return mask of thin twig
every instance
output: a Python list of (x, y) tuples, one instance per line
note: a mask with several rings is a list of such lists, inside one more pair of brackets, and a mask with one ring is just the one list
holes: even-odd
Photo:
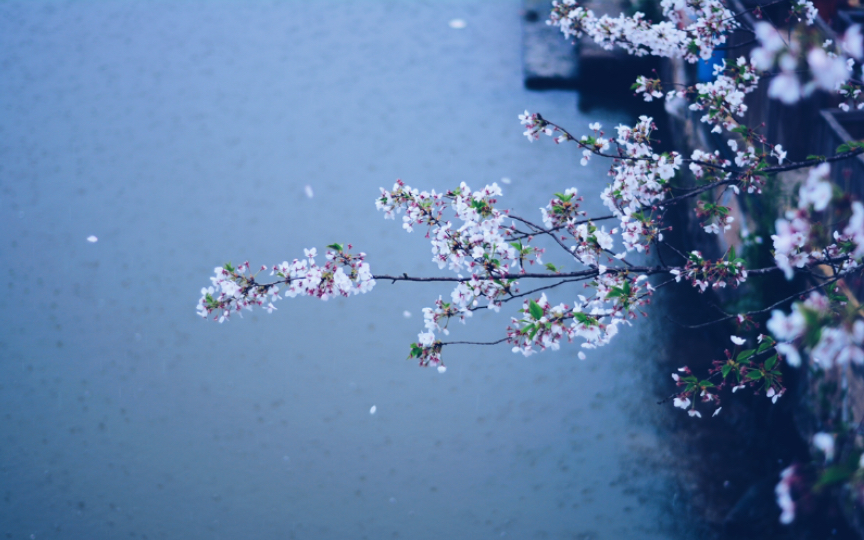
[[(740, 315), (749, 316), (763, 314), (768, 312), (794, 299), (803, 295), (823, 288), (845, 277), (860, 271), (863, 267), (859, 268), (843, 274), (837, 275), (824, 283), (818, 284), (810, 288), (783, 299), (765, 308), (758, 310), (748, 312)], [(677, 322), (680, 326), (686, 329), (698, 329), (729, 320), (738, 317), (738, 315), (730, 315), (725, 317), (697, 325), (685, 325)]]

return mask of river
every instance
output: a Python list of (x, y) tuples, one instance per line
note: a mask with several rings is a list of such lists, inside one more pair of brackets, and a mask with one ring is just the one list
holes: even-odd
[[(501, 202), (535, 218), (552, 193), (577, 185), (589, 211), (601, 210), (596, 195), (606, 183), (603, 162), (579, 167), (580, 152), (545, 141), (528, 144), (516, 116), (527, 108), (582, 133), (596, 120), (608, 128), (634, 119), (613, 103), (582, 115), (573, 92), (529, 92), (521, 86), (520, 4), (514, 1), (213, 1), (10, 1), (0, 3), (0, 239), (5, 285), (0, 304), (0, 533), (8, 538), (381, 539), (576, 538), (586, 540), (691, 538), (700, 527), (675, 481), (664, 424), (678, 411), (659, 405), (652, 359), (666, 351), (661, 314), (639, 321), (610, 346), (578, 361), (576, 346), (525, 358), (503, 346), (446, 349), (447, 373), (421, 368), (404, 358), (423, 325), (421, 309), (449, 290), (438, 286), (379, 283), (371, 294), (326, 303), (306, 298), (282, 301), (273, 315), (257, 312), (221, 325), (196, 318), (194, 305), (214, 266), (248, 259), (254, 267), (302, 257), (303, 249), (348, 241), (366, 252), (374, 273), (437, 274), (422, 230), (408, 234), (373, 208), (378, 189), (401, 178), (413, 186), (440, 190), (499, 182), (505, 191)], [(512, 312), (478, 315), (450, 335), (456, 339), (498, 339)], [(572, 302), (573, 289), (549, 293), (557, 301)]]

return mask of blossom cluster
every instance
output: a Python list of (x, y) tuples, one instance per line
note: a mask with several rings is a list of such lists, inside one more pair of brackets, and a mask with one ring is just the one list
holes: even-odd
[[(416, 190), (398, 180), (391, 191), (381, 188), (381, 195), (376, 201), (376, 208), (385, 212), (385, 218), (394, 219), (396, 214), (404, 212), (403, 228), (410, 233), (416, 224), (428, 227), (427, 237), (431, 239), (433, 259), (440, 269), (446, 267), (455, 272), (463, 271), (478, 272), (496, 276), (506, 276), (510, 269), (524, 269), (525, 265), (540, 261), (542, 249), (529, 249), (509, 241), (510, 232), (502, 226), (507, 215), (494, 206), (502, 192), (496, 182), (474, 193), (464, 182), (456, 189), (443, 194)], [(451, 221), (444, 218), (444, 213), (449, 207), (461, 223), (458, 227)]]
[[(860, 27), (852, 25), (843, 38), (840, 50), (833, 50), (831, 41), (811, 47), (805, 52), (799, 39), (785, 39), (775, 27), (766, 22), (760, 22), (755, 25), (754, 30), (760, 45), (751, 52), (752, 63), (758, 69), (766, 71), (778, 68), (780, 73), (772, 79), (768, 89), (768, 95), (788, 104), (794, 103), (818, 89), (829, 91), (841, 91), (843, 86), (850, 78), (855, 59), (861, 60), (864, 56), (864, 49)], [(802, 72), (808, 74), (811, 78), (803, 80), (798, 75)], [(808, 16), (808, 24), (812, 19)]]
[[(463, 182), (458, 189), (443, 193), (419, 191), (398, 180), (391, 190), (382, 189), (376, 205), (390, 219), (403, 212), (403, 227), (410, 232), (417, 225), (423, 225), (432, 244), (433, 260), (442, 268), (446, 265), (460, 277), (447, 302), (440, 296), (434, 306), (423, 309), (425, 328), (412, 347), (411, 357), (418, 359), (422, 365), (442, 365), (440, 355), (442, 344), (436, 337), (439, 333), (448, 334), (448, 321), (455, 317), (464, 323), (474, 309), (488, 307), (496, 311), (519, 291), (519, 277), (525, 274), (525, 264), (539, 263), (543, 249), (531, 245), (534, 235), (567, 233), (572, 244), (565, 246), (575, 263), (591, 268), (596, 275), (590, 285), (596, 293), (589, 299), (581, 296), (572, 308), (562, 305), (550, 307), (544, 294), (538, 301), (531, 300), (526, 306), (540, 306), (551, 313), (541, 322), (514, 319), (507, 338), (526, 354), (530, 354), (532, 347), (557, 348), (561, 338), (583, 337), (585, 347), (591, 348), (606, 344), (617, 332), (617, 326), (633, 317), (636, 309), (646, 303), (652, 289), (644, 275), (634, 277), (602, 265), (601, 256), (622, 257), (613, 253), (615, 229), (609, 231), (581, 218), (585, 215), (579, 208), (580, 197), (575, 187), (556, 194), (545, 207), (540, 209), (544, 228), (529, 222), (531, 234), (519, 233), (514, 220), (506, 224), (509, 215), (494, 208), (502, 189), (495, 183), (475, 192)], [(461, 224), (457, 227), (445, 216), (451, 210)], [(461, 272), (471, 272), (463, 278)]]
[(834, 366), (852, 363), (864, 365), (864, 321), (856, 311), (848, 306), (837, 306), (828, 296), (814, 291), (802, 302), (796, 302), (788, 315), (780, 310), (774, 310), (767, 326), (774, 336), (782, 342), (777, 345), (777, 350), (786, 357), (786, 362), (795, 367), (802, 365), (802, 353), (806, 353), (815, 365), (823, 369), (828, 369)]
[[(600, 123), (593, 123), (588, 126), (595, 134), (577, 139), (557, 126), (553, 126), (536, 113), (532, 114), (527, 112), (519, 117), (523, 123), (540, 122), (545, 127), (537, 133), (547, 132), (551, 136), (558, 132), (564, 133), (556, 138), (556, 142), (573, 141), (583, 149), (582, 165), (586, 165), (590, 156), (597, 155), (615, 158), (609, 172), (612, 182), (600, 195), (602, 201), (620, 221), (620, 229), (612, 229), (612, 234), (620, 230), (625, 251), (616, 255), (619, 259), (625, 257), (628, 251), (646, 252), (654, 239), (662, 239), (662, 232), (658, 222), (652, 215), (652, 210), (666, 198), (671, 180), (684, 161), (678, 152), (660, 153), (653, 152), (651, 135), (656, 128), (652, 117), (642, 116), (634, 126), (620, 125), (616, 126), (617, 138), (604, 138)], [(570, 231), (583, 243), (590, 238), (606, 250), (611, 249), (611, 237), (602, 228), (598, 233), (591, 223), (578, 231)], [(614, 142), (617, 151), (614, 155), (607, 152)], [(589, 265), (593, 259), (589, 257), (584, 259)]]
[[(555, 0), (548, 24), (557, 26), (567, 39), (577, 38), (585, 34), (607, 50), (617, 46), (636, 56), (680, 57), (692, 63), (711, 58), (715, 48), (726, 42), (726, 34), (739, 26), (732, 12), (719, 0), (664, 0), (662, 4), (664, 15), (669, 19), (655, 24), (648, 21), (643, 13), (637, 12), (631, 18), (622, 14), (616, 18), (605, 15), (598, 18), (593, 12), (581, 6), (574, 0)], [(685, 21), (694, 21), (685, 26)]]
[(864, 207), (858, 200), (852, 203), (847, 225), (842, 231), (834, 231), (831, 238), (833, 242), (824, 241), (820, 242), (819, 231), (825, 227), (814, 227), (813, 223), (814, 215), (824, 211), (832, 199), (834, 189), (827, 179), (830, 171), (828, 164), (824, 163), (811, 169), (807, 179), (798, 192), (799, 200), (797, 209), (787, 211), (784, 218), (777, 219), (775, 224), (776, 234), (772, 235), (775, 261), (778, 267), (783, 270), (788, 280), (793, 277), (795, 268), (801, 268), (820, 261), (830, 261), (835, 267), (835, 272), (844, 273), (860, 267), (859, 261), (864, 253)]
[(632, 127), (620, 125), (616, 128), (620, 159), (609, 172), (613, 182), (601, 193), (601, 200), (614, 214), (622, 219), (622, 227), (626, 229), (626, 223), (631, 221), (633, 214), (643, 211), (643, 207), (649, 207), (661, 202), (667, 195), (669, 182), (683, 163), (681, 155), (676, 152), (658, 154), (653, 151), (651, 144), (651, 134), (656, 128), (652, 117), (640, 116), (638, 122)]
[(676, 282), (680, 282), (683, 278), (690, 282), (702, 292), (711, 287), (716, 289), (725, 287), (729, 284), (735, 288), (745, 282), (748, 276), (748, 272), (744, 265), (744, 260), (735, 256), (734, 247), (728, 254), (728, 259), (722, 259), (714, 261), (704, 258), (698, 250), (691, 251), (684, 268), (674, 268), (668, 271), (675, 277)]
[(262, 266), (256, 274), (251, 274), (248, 261), (236, 267), (229, 264), (215, 268), (211, 286), (203, 288), (196, 308), (199, 316), (205, 318), (215, 313), (214, 319), (224, 323), (234, 313), (242, 314), (243, 310), (251, 311), (256, 305), (270, 312), (278, 308), (273, 304), (282, 297), (280, 286), (284, 286), (284, 297), (311, 296), (326, 300), (335, 296), (348, 296), (369, 292), (376, 285), (369, 266), (365, 261), (365, 253), (353, 254), (341, 244), (331, 244), (326, 254), (327, 263), (320, 267), (316, 264), (317, 249), (313, 248), (304, 250), (304, 260), (294, 259), (290, 264), (286, 261), (272, 267), (270, 275), (279, 277), (274, 281), (266, 283), (257, 282), (257, 274), (268, 267)]
[[(513, 344), (513, 352), (520, 352), (527, 357), (537, 350), (558, 349), (563, 338), (570, 342), (577, 338), (582, 338), (582, 348), (591, 349), (608, 344), (618, 332), (618, 327), (624, 324), (629, 325), (638, 312), (639, 308), (649, 302), (649, 297), (653, 290), (645, 275), (631, 276), (624, 273), (615, 274), (605, 273), (600, 275), (590, 284), (596, 291), (590, 299), (580, 294), (572, 307), (562, 303), (552, 306), (544, 293), (536, 301), (531, 299), (523, 303), (522, 318), (512, 318), (507, 331), (508, 342)], [(579, 357), (585, 359), (585, 354), (580, 352)]]
[(711, 416), (719, 415), (721, 408), (720, 392), (727, 386), (732, 386), (732, 394), (749, 386), (758, 393), (763, 392), (774, 404), (785, 393), (780, 368), (780, 359), (777, 353), (776, 342), (769, 336), (761, 334), (757, 338), (757, 347), (749, 349), (738, 349), (747, 344), (747, 339), (734, 335), (730, 336), (734, 349), (725, 351), (726, 356), (725, 360), (714, 360), (707, 379), (699, 380), (687, 366), (678, 369), (678, 373), (673, 373), (672, 378), (681, 390), (675, 396), (673, 402), (674, 406), (687, 410), (690, 417), (701, 418), (701, 413), (696, 407), (697, 400), (716, 408)]
[(780, 481), (775, 487), (775, 494), (777, 503), (781, 510), (780, 522), (785, 525), (792, 523), (795, 518), (795, 504), (792, 497), (794, 484), (796, 479), (796, 465), (791, 465), (783, 470), (780, 475)]
[[(693, 102), (689, 105), (690, 110), (703, 112), (702, 122), (714, 125), (713, 131), (720, 133), (723, 127), (730, 131), (738, 125), (735, 117), (742, 117), (747, 110), (747, 105), (743, 103), (745, 95), (755, 90), (759, 81), (759, 76), (751, 63), (745, 57), (739, 57), (735, 65), (727, 68), (725, 60), (721, 60), (721, 64), (715, 65), (714, 70), (715, 79), (709, 82), (696, 84), (694, 90), (696, 96)], [(669, 97), (677, 96), (676, 92), (670, 92)]]
[[(729, 131), (741, 137), (728, 140), (737, 170), (717, 152), (694, 151), (688, 161), (675, 154), (657, 156), (651, 149), (652, 119), (643, 116), (635, 127), (619, 126), (617, 139), (604, 139), (598, 125), (589, 126), (596, 133), (577, 139), (536, 112), (520, 115), (529, 140), (537, 140), (542, 133), (555, 138), (556, 142), (574, 141), (582, 148), (584, 165), (591, 156), (616, 157), (610, 170), (613, 181), (600, 197), (621, 223), (620, 229), (625, 250), (646, 251), (653, 240), (662, 240), (662, 224), (651, 211), (662, 208), (668, 194), (668, 183), (685, 160), (696, 178), (717, 186), (726, 185), (735, 192), (760, 193), (768, 177), (763, 171), (771, 169), (769, 158), (781, 166), (787, 158), (783, 146), (767, 143), (765, 137), (737, 122), (748, 110), (744, 98), (758, 87), (761, 72), (777, 68), (781, 72), (770, 81), (769, 94), (789, 104), (819, 89), (837, 91), (843, 83), (850, 99), (861, 95), (860, 87), (848, 81), (854, 58), (862, 58), (861, 30), (854, 26), (845, 35), (838, 49), (830, 49), (830, 43), (803, 51), (800, 39), (784, 40), (772, 25), (759, 22), (754, 29), (759, 44), (749, 58), (739, 57), (731, 66), (722, 61), (714, 69), (714, 80), (664, 94), (667, 100), (688, 98), (690, 110), (703, 112), (702, 121), (712, 126), (715, 132)], [(736, 26), (717, 26), (712, 40), (697, 42), (693, 28), (704, 28), (711, 17), (705, 17), (705, 9), (719, 13), (725, 8), (706, 2), (663, 0), (663, 11), (668, 21), (650, 25), (638, 12), (634, 17), (599, 18), (573, 0), (554, 1), (549, 23), (558, 26), (568, 39), (586, 34), (606, 49), (617, 45), (632, 54), (682, 57), (689, 61), (710, 56), (713, 46), (724, 42), (723, 34)], [(846, 229), (834, 233), (834, 243), (821, 241), (816, 233), (825, 227), (810, 225), (814, 212), (822, 212), (833, 197), (828, 179), (828, 164), (815, 167), (799, 192), (799, 207), (778, 221), (774, 237), (775, 264), (789, 276), (797, 269), (828, 261), (839, 274), (857, 269), (862, 250), (857, 240), (864, 234), (860, 203), (854, 202)], [(677, 281), (685, 278), (702, 291), (745, 282), (748, 273), (743, 261), (732, 253), (726, 258), (711, 262), (695, 251), (688, 254), (684, 268), (670, 268)], [(699, 201), (696, 211), (706, 232), (718, 234), (730, 229), (733, 220), (728, 207), (709, 200)], [(664, 96), (661, 80), (640, 76), (631, 89), (648, 101)], [(809, 0), (799, 0), (792, 5), (791, 15), (812, 25), (817, 12)], [(520, 336), (531, 335), (535, 323), (523, 319)], [(784, 389), (771, 383), (765, 389), (775, 401)], [(583, 239), (590, 230), (590, 219), (580, 219)], [(799, 82), (800, 67), (813, 78)], [(578, 251), (576, 256), (591, 265), (597, 258), (583, 257)], [(564, 336), (569, 334), (563, 330), (548, 335)], [(540, 341), (541, 349), (554, 341)], [(617, 155), (608, 148), (617, 145)]]
[[(601, 194), (601, 199), (619, 220), (625, 252), (618, 256), (622, 259), (630, 251), (647, 251), (652, 241), (663, 238), (658, 222), (651, 216), (650, 210), (666, 198), (669, 188), (669, 183), (684, 162), (680, 153), (672, 152), (659, 154), (653, 151), (651, 136), (656, 127), (652, 117), (640, 116), (638, 122), (632, 126), (620, 125), (616, 127), (617, 138), (604, 138), (600, 123), (593, 123), (588, 126), (595, 133), (578, 139), (559, 127), (542, 118), (540, 114), (526, 111), (518, 118), (527, 129), (524, 133), (530, 141), (537, 140), (542, 133), (555, 138), (556, 142), (575, 142), (583, 151), (582, 164), (586, 166), (591, 155), (615, 158), (609, 172), (612, 182)], [(607, 153), (614, 142), (617, 150), (616, 154)], [(543, 209), (545, 221), (551, 208)]]

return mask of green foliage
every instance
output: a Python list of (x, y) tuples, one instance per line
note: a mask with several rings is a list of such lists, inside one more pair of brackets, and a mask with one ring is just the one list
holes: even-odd
[(535, 320), (539, 320), (543, 317), (544, 311), (542, 307), (533, 300), (530, 300), (529, 305), (529, 310), (531, 315)]

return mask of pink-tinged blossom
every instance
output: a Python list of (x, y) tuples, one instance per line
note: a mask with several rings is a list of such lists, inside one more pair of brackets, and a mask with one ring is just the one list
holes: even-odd
[(841, 41), (841, 47), (842, 51), (851, 57), (860, 60), (864, 59), (864, 36), (862, 36), (861, 25), (857, 24), (853, 24), (847, 29)]
[(646, 20), (644, 14), (638, 12), (629, 18), (623, 14), (616, 18), (605, 15), (598, 18), (592, 11), (579, 6), (575, 0), (555, 0), (550, 18), (550, 24), (557, 26), (567, 39), (572, 39), (586, 34), (602, 47), (610, 50), (617, 46), (636, 56), (653, 55), (667, 57), (681, 57), (692, 63), (700, 59), (707, 60), (712, 56), (714, 48), (726, 42), (726, 33), (739, 26), (733, 14), (719, 0), (706, 0), (698, 3), (682, 2), (667, 2), (663, 4), (665, 17), (671, 19), (654, 24)]
[(435, 340), (435, 336), (433, 332), (422, 332), (418, 334), (418, 343), (424, 347), (428, 347), (432, 345)]
[(852, 202), (852, 214), (847, 226), (843, 231), (845, 235), (852, 239), (856, 246), (852, 254), (857, 260), (864, 255), (864, 205), (859, 201)]
[(798, 14), (798, 20), (801, 21), (803, 16), (806, 25), (812, 26), (818, 13), (818, 11), (811, 0), (798, 0), (793, 6), (793, 12)]
[(831, 57), (821, 47), (815, 47), (807, 53), (807, 61), (814, 80), (806, 87), (805, 93), (809, 94), (814, 86), (825, 90), (832, 91), (837, 90), (840, 85), (849, 79), (849, 71), (844, 57), (838, 56)]
[(833, 461), (835, 450), (835, 439), (833, 434), (822, 432), (817, 432), (812, 439), (813, 446), (821, 452), (825, 457), (825, 462), (829, 463)]
[(768, 89), (768, 93), (769, 97), (775, 98), (788, 105), (796, 103), (802, 97), (802, 89), (799, 81), (796, 75), (790, 72), (783, 72), (772, 79)]
[(794, 340), (802, 335), (806, 328), (806, 321), (804, 317), (800, 312), (796, 303), (788, 316), (780, 310), (773, 310), (772, 315), (766, 325), (768, 330), (773, 334), (777, 340), (789, 342)]
[(784, 357), (787, 364), (796, 368), (800, 367), (801, 363), (801, 357), (799, 351), (793, 344), (782, 342), (776, 344), (775, 347), (778, 353)]
[(775, 489), (776, 501), (781, 510), (780, 521), (782, 524), (787, 525), (793, 522), (795, 517), (795, 504), (792, 498), (791, 488), (795, 473), (796, 467), (793, 465), (783, 470), (780, 475), (780, 480)]
[[(776, 344), (776, 351), (785, 357), (786, 361), (790, 366), (799, 367), (802, 362), (802, 353), (807, 353), (813, 365), (821, 369), (829, 369), (836, 365), (843, 365), (851, 363), (864, 366), (864, 320), (858, 319), (851, 321), (836, 320), (828, 297), (818, 292), (812, 292), (804, 302), (796, 302), (788, 316), (778, 310), (774, 311), (766, 326), (781, 342)], [(807, 345), (799, 339), (811, 330), (819, 328), (818, 341), (815, 345)], [(813, 328), (808, 328), (809, 323)]]
[(649, 102), (663, 97), (663, 93), (661, 90), (661, 84), (659, 79), (649, 79), (646, 77), (641, 75), (637, 77), (634, 90), (636, 94), (642, 94), (644, 101)]
[(832, 185), (827, 179), (830, 172), (830, 165), (827, 163), (823, 163), (818, 166), (811, 168), (807, 181), (803, 184), (799, 190), (799, 208), (805, 209), (812, 204), (815, 211), (824, 211), (831, 200), (832, 196)]
[(737, 126), (735, 116), (743, 116), (748, 107), (743, 103), (746, 94), (751, 92), (757, 88), (759, 77), (754, 67), (747, 63), (745, 59), (741, 58), (738, 66), (733, 66), (727, 70), (725, 60), (719, 65), (714, 66), (715, 81), (703, 83), (697, 83), (695, 87), (696, 97), (693, 103), (689, 106), (690, 110), (705, 112), (700, 121), (714, 125), (716, 130), (721, 131), (721, 127), (731, 130)]
[(809, 262), (811, 256), (804, 249), (810, 234), (810, 227), (809, 216), (804, 209), (797, 212), (791, 211), (786, 212), (786, 219), (778, 219), (775, 223), (776, 234), (771, 236), (774, 245), (775, 261), (778, 267), (782, 269), (787, 279), (791, 279), (794, 274), (793, 267), (802, 268)]
[(540, 134), (544, 134), (552, 136), (554, 132), (542, 118), (538, 113), (530, 113), (527, 109), (523, 114), (518, 115), (519, 121), (526, 127), (526, 131), (523, 134), (532, 142), (535, 140), (539, 139)]
[(835, 327), (822, 328), (819, 341), (810, 354), (815, 364), (824, 369), (828, 369), (835, 365), (842, 365), (851, 361), (859, 365), (864, 363), (864, 352), (861, 348), (861, 343), (855, 343), (853, 338), (845, 328)]
[(783, 150), (782, 145), (778, 144), (772, 150), (772, 155), (776, 157), (778, 161), (778, 164), (782, 165), (787, 156), (787, 152)]
[(249, 274), (249, 264), (245, 263), (235, 268), (228, 265), (216, 268), (211, 278), (212, 286), (201, 289), (201, 295), (196, 308), (199, 315), (205, 317), (215, 313), (215, 321), (224, 322), (233, 314), (259, 306), (271, 313), (278, 308), (272, 303), (279, 300), (283, 291), (280, 287), (284, 286), (284, 297), (314, 296), (324, 300), (337, 295), (348, 296), (367, 292), (373, 288), (375, 283), (368, 264), (364, 261), (366, 253), (352, 254), (340, 246), (340, 250), (328, 251), (327, 256), (328, 262), (322, 267), (317, 266), (315, 259), (316, 249), (304, 250), (305, 260), (295, 260), (291, 263), (285, 262), (273, 267), (270, 275), (276, 275), (278, 279), (270, 283), (259, 282), (255, 274)]
[(761, 45), (751, 51), (751, 61), (756, 68), (763, 71), (769, 71), (773, 66), (777, 53), (785, 49), (786, 44), (779, 32), (770, 24), (761, 20), (754, 25), (755, 36)]
[(686, 409), (690, 406), (691, 402), (688, 398), (675, 397), (673, 401), (673, 405), (678, 408), (685, 409)]
[(766, 392), (766, 397), (771, 399), (772, 403), (776, 403), (781, 396), (785, 393), (785, 389), (781, 389), (779, 392), (773, 387), (768, 388)]

